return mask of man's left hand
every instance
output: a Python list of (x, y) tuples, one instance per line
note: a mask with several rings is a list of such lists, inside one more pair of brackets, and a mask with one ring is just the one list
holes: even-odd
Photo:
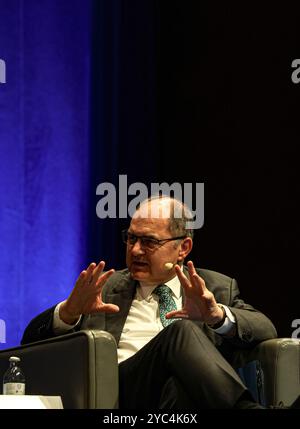
[(205, 282), (197, 273), (191, 260), (187, 263), (189, 274), (189, 280), (184, 274), (179, 265), (175, 265), (175, 270), (185, 293), (185, 301), (182, 309), (169, 312), (166, 316), (167, 319), (174, 318), (179, 318), (197, 320), (213, 325), (219, 323), (224, 317), (223, 310), (218, 306), (213, 293), (206, 288)]

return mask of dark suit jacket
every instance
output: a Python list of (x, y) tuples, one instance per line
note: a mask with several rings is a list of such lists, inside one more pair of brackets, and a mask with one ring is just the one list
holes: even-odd
[[(228, 360), (231, 360), (233, 349), (249, 348), (264, 340), (276, 337), (276, 331), (271, 321), (263, 314), (244, 302), (239, 296), (239, 289), (235, 280), (224, 275), (213, 271), (201, 269), (197, 269), (198, 274), (204, 279), (206, 286), (214, 295), (217, 302), (227, 305), (235, 316), (237, 325), (237, 332), (235, 337), (229, 338), (217, 334), (205, 324), (201, 322), (194, 322), (204, 330), (206, 334)], [(117, 313), (112, 314), (104, 313), (99, 313), (83, 316), (81, 321), (75, 330), (84, 329), (98, 329), (110, 332), (115, 338), (118, 344), (136, 289), (138, 282), (130, 278), (130, 273), (125, 269), (114, 273), (107, 281), (102, 291), (103, 301), (107, 303), (112, 303), (118, 305), (121, 310)], [(21, 343), (23, 344), (48, 338), (54, 336), (52, 329), (53, 312), (55, 307), (52, 307), (36, 317), (30, 322), (25, 331)], [(184, 273), (188, 274), (186, 268)]]

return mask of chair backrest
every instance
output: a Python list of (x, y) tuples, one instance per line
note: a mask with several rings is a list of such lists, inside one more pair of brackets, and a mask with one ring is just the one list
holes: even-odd
[(118, 407), (118, 371), (116, 343), (112, 335), (103, 331), (82, 330), (77, 332), (22, 346), (0, 351), (0, 381), (8, 366), (8, 360), (10, 356), (20, 356), (26, 379), (26, 394), (61, 396), (64, 408), (95, 408), (112, 409)]

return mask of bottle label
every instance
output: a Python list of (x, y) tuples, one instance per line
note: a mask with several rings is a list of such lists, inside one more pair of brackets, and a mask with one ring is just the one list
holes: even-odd
[(25, 383), (5, 383), (3, 386), (3, 394), (6, 395), (24, 395), (25, 393)]

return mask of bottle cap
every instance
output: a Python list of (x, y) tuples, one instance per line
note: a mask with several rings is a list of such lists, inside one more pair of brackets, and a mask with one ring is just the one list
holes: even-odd
[(11, 356), (9, 359), (10, 362), (20, 362), (20, 358), (15, 356)]

